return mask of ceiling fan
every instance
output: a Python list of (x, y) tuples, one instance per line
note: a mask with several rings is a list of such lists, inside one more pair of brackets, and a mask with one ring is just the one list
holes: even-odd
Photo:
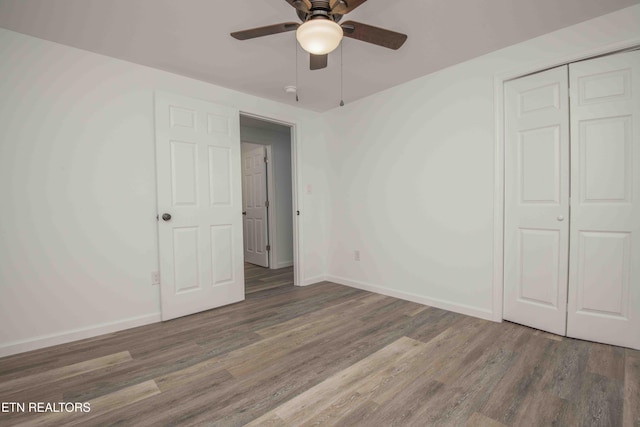
[(338, 24), (344, 15), (352, 11), (367, 0), (284, 0), (294, 7), (302, 23), (288, 22), (245, 30), (231, 33), (231, 36), (239, 40), (245, 40), (285, 32), (296, 30), (296, 37), (302, 48), (310, 54), (310, 70), (316, 70), (327, 67), (329, 53), (339, 46), (343, 36), (370, 43), (395, 50), (400, 48), (407, 39), (407, 35), (353, 21), (348, 21)]

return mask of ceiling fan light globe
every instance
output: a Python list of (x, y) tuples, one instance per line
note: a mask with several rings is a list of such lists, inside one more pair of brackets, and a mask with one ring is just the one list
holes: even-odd
[(309, 53), (316, 55), (322, 55), (327, 54), (336, 49), (339, 45), (343, 36), (343, 29), (335, 22), (328, 19), (312, 19), (299, 26), (296, 33), (296, 37), (302, 48)]

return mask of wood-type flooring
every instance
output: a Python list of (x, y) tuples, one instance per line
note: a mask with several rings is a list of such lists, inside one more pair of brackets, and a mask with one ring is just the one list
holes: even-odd
[(284, 286), (293, 286), (293, 267), (289, 267), (273, 270), (248, 263), (244, 263), (245, 283), (245, 296), (253, 293)]
[[(640, 352), (556, 336), (511, 323), (495, 323), (326, 282), (306, 287), (293, 287), (281, 270), (270, 272), (247, 266), (247, 301), (186, 317), (0, 359), (0, 403), (25, 403), (25, 414), (16, 409), (0, 412), (0, 425), (201, 426), (561, 426), (640, 426)], [(28, 403), (89, 402), (90, 412), (61, 412), (29, 413)]]

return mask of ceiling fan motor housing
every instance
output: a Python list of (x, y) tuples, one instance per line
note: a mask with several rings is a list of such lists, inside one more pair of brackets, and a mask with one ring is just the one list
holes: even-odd
[(312, 5), (308, 12), (305, 12), (299, 9), (296, 9), (297, 14), (301, 21), (305, 22), (312, 19), (329, 19), (335, 22), (339, 22), (343, 15), (339, 14), (335, 14), (331, 13), (331, 9), (329, 0), (311, 0)]

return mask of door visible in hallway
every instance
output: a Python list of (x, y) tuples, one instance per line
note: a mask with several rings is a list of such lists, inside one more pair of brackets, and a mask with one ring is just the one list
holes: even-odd
[(268, 225), (267, 221), (268, 209), (266, 173), (266, 147), (259, 145), (243, 143), (243, 146), (248, 148), (242, 151), (242, 183), (243, 187), (242, 196), (243, 200), (244, 248), (244, 261), (264, 267), (269, 267), (268, 238)]
[(163, 93), (156, 93), (156, 153), (157, 169), (159, 254), (160, 262), (162, 319), (166, 320), (244, 300), (244, 274), (242, 254), (241, 176), (240, 167), (239, 111), (201, 100)]

